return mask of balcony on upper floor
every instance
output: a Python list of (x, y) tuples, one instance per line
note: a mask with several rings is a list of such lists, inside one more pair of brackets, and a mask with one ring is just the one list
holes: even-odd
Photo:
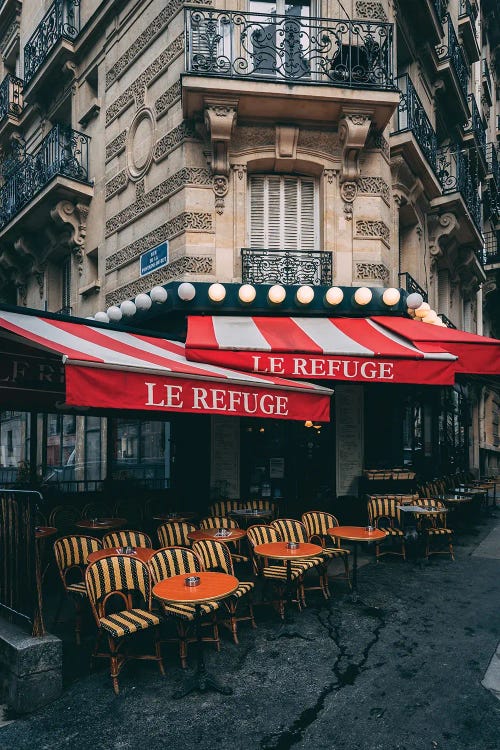
[(500, 163), (498, 157), (498, 152), (496, 144), (492, 143), (488, 143), (486, 146), (486, 154), (487, 172), (486, 176), (489, 181), (493, 181), (497, 188), (500, 188)]
[(450, 124), (463, 123), (469, 120), (471, 114), (469, 110), (467, 97), (470, 70), (459, 42), (453, 23), (448, 13), (443, 19), (445, 35), (441, 43), (435, 47), (435, 64), (437, 77), (441, 84), (436, 87), (442, 103), (443, 109)]
[(437, 137), (426, 111), (408, 74), (403, 74), (396, 79), (401, 93), (401, 99), (395, 115), (396, 127), (390, 138), (391, 155), (402, 154), (412, 171), (420, 178), (429, 198), (438, 197), (441, 193), (441, 187), (436, 175), (436, 165)]
[(2, 25), (10, 20), (14, 16), (20, 13), (22, 5), (22, 0), (0, 0), (0, 25)]
[(432, 201), (432, 206), (445, 212), (450, 211), (456, 215), (460, 224), (460, 238), (461, 244), (470, 244), (475, 250), (482, 247), (481, 222), (481, 201), (479, 193), (479, 181), (476, 163), (468, 151), (461, 149), (456, 144), (437, 149), (437, 175), (442, 187), (442, 196)]
[(482, 75), (482, 92), (485, 100), (488, 105), (491, 106), (493, 102), (493, 98), (494, 90), (490, 70), (487, 59), (483, 58), (481, 63)]
[(464, 144), (470, 148), (474, 148), (477, 156), (478, 166), (481, 177), (485, 176), (487, 171), (486, 154), (486, 124), (478, 108), (475, 95), (471, 93), (468, 96), (469, 107), (471, 112), (471, 116), (466, 125), (462, 127)]
[(92, 183), (89, 179), (88, 155), (89, 137), (68, 127), (57, 124), (47, 135), (33, 154), (24, 152), (18, 148), (12, 159), (4, 159), (2, 166), (3, 184), (0, 190), (0, 239), (9, 241), (26, 232), (39, 232), (45, 225), (51, 209), (58, 200), (88, 203), (93, 193)]
[(477, 10), (469, 0), (459, 0), (459, 4), (458, 27), (464, 48), (466, 50), (468, 58), (471, 63), (479, 61), (481, 53), (476, 26), (477, 14)]
[(500, 266), (500, 232), (495, 232), (493, 231), (484, 233), (484, 250), (483, 255), (484, 265), (487, 267), (486, 270), (498, 269)]
[(30, 99), (48, 91), (54, 83), (55, 76), (60, 77), (65, 68), (65, 64), (71, 61), (74, 55), (74, 42), (80, 31), (80, 0), (54, 0), (45, 15), (24, 47), (24, 81), (27, 98)]
[(0, 140), (2, 140), (19, 126), (19, 121), (23, 108), (23, 81), (15, 76), (7, 74), (0, 85)]
[(445, 323), (446, 327), (454, 329), (457, 329), (457, 326), (443, 313), (438, 313), (438, 317), (440, 317), (443, 323)]
[(400, 13), (407, 11), (408, 24), (416, 41), (437, 45), (441, 40), (443, 31), (442, 26), (442, 20), (446, 13), (447, 5), (447, 0), (417, 0), (399, 0)]
[(331, 285), (333, 280), (332, 253), (323, 251), (247, 248), (241, 248), (242, 264), (242, 282), (252, 284), (273, 284), (277, 283), (291, 285)]
[(206, 100), (222, 95), (237, 102), (238, 119), (316, 123), (330, 124), (339, 120), (344, 109), (362, 108), (369, 111), (376, 128), (383, 129), (391, 117), (399, 98), (393, 78), (393, 25), (382, 22), (340, 20), (198, 8), (185, 8), (186, 56), (185, 73), (182, 77), (182, 98), (185, 117), (192, 117), (203, 112)]
[(492, 180), (485, 185), (483, 192), (483, 217), (485, 222), (489, 222), (494, 227), (500, 227), (500, 187), (496, 182)]
[(398, 274), (400, 286), (408, 292), (408, 294), (417, 293), (421, 295), (424, 302), (428, 302), (428, 294), (426, 290), (420, 286), (416, 280), (407, 272), (403, 272)]

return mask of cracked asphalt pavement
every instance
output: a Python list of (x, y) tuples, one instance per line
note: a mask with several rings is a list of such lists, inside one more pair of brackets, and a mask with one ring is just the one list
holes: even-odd
[[(471, 556), (478, 545), (500, 521), (500, 510), (497, 518), (486, 518), (455, 540), (456, 562), (443, 555), (432, 558), (428, 564), (387, 557), (377, 565), (372, 559), (358, 571), (360, 600), (353, 604), (342, 581), (332, 581), (333, 598), (326, 603), (318, 592), (308, 594), (308, 608), (295, 615), (295, 626), (302, 637), (270, 639), (280, 625), (276, 614), (269, 607), (256, 607), (258, 629), (252, 630), (246, 622), (239, 625), (240, 645), (233, 644), (225, 630), (220, 654), (206, 647), (207, 668), (234, 689), (233, 695), (194, 694), (175, 702), (171, 696), (184, 677), (173, 646), (165, 650), (166, 678), (161, 678), (155, 664), (140, 661), (127, 665), (120, 676), (121, 694), (114, 696), (105, 662), (89, 674), (88, 657), (92, 643), (91, 632), (80, 650), (71, 643), (70, 621), (64, 633), (67, 673), (64, 693), (58, 701), (28, 717), (18, 719), (0, 729), (0, 750), (56, 750), (77, 746), (101, 750), (164, 749), (203, 750), (218, 747), (240, 750), (426, 750), (498, 750), (500, 733), (500, 702), (479, 684), (500, 638), (499, 606), (500, 584), (500, 559)], [(190, 648), (190, 664), (194, 663), (194, 649)]]

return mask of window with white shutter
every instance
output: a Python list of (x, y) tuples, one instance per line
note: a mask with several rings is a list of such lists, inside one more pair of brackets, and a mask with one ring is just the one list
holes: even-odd
[(318, 206), (317, 187), (314, 179), (289, 176), (271, 175), (252, 175), (249, 179), (249, 248), (303, 251), (319, 249), (318, 234)]

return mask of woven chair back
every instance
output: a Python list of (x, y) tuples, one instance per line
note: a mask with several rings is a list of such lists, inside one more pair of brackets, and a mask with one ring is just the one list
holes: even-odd
[(51, 512), (49, 518), (49, 525), (55, 527), (60, 531), (65, 532), (75, 528), (75, 524), (81, 517), (80, 510), (73, 506), (56, 506)]
[(230, 517), (224, 516), (212, 516), (204, 518), (200, 522), (200, 529), (224, 528), (233, 529), (239, 528), (238, 523)]
[(151, 599), (151, 588), (150, 575), (147, 565), (140, 560), (123, 555), (113, 555), (96, 561), (88, 566), (85, 577), (87, 590), (93, 609), (97, 608), (100, 602), (104, 600), (114, 592), (140, 593), (147, 608), (150, 609)]
[(234, 575), (234, 570), (229, 549), (225, 543), (214, 540), (201, 540), (193, 543), (193, 551), (196, 552), (202, 561), (205, 570), (216, 570), (230, 575)]
[(371, 525), (376, 525), (377, 519), (381, 517), (390, 519), (392, 523), (396, 522), (399, 526), (401, 519), (401, 511), (398, 510), (397, 506), (400, 502), (397, 498), (385, 496), (387, 497), (381, 497), (371, 498), (368, 503), (368, 517)]
[(210, 516), (226, 516), (232, 511), (241, 508), (241, 503), (237, 500), (221, 500), (213, 503), (209, 506), (209, 512)]
[(135, 547), (143, 547), (152, 548), (152, 542), (150, 536), (140, 531), (128, 530), (120, 530), (122, 531), (110, 532), (104, 536), (102, 542), (104, 548), (117, 548), (130, 546)]
[(338, 519), (332, 514), (321, 511), (310, 511), (302, 514), (302, 521), (306, 528), (309, 538), (313, 536), (326, 536), (328, 528), (331, 528), (339, 525)]
[(78, 566), (85, 566), (87, 563), (88, 555), (103, 548), (100, 540), (91, 536), (79, 535), (69, 535), (57, 539), (54, 543), (54, 555), (60, 572), (63, 573), (70, 568)]
[(195, 530), (195, 526), (185, 522), (172, 522), (170, 523), (165, 523), (158, 527), (157, 532), (158, 537), (161, 547), (167, 547), (176, 546), (189, 547), (191, 543), (188, 538), (188, 534)]
[(252, 548), (258, 545), (271, 542), (282, 541), (282, 540), (277, 530), (269, 525), (260, 524), (251, 526), (247, 530), (247, 537), (251, 544)]
[(304, 543), (308, 541), (307, 531), (305, 525), (300, 521), (293, 519), (278, 519), (270, 522), (271, 527), (276, 530), (283, 541)]
[(159, 550), (149, 559), (149, 565), (153, 583), (157, 583), (162, 580), (176, 575), (189, 574), (199, 572), (202, 568), (201, 563), (197, 555), (190, 549), (183, 547), (172, 547)]

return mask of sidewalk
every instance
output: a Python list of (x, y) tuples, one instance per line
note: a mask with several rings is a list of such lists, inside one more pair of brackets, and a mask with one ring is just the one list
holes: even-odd
[(87, 658), (93, 640), (89, 635), (82, 650), (70, 645), (66, 655), (73, 658), (74, 670), (61, 700), (36, 714), (0, 728), (0, 750), (61, 750), (74, 747), (119, 750), (181, 748), (185, 750), (213, 750), (216, 746), (233, 750), (425, 750), (497, 750), (500, 733), (500, 709), (497, 699), (480, 684), (500, 638), (498, 607), (500, 591), (500, 561), (492, 540), (498, 538), (499, 519), (489, 518), (455, 542), (456, 563), (441, 555), (426, 564), (389, 557), (362, 566), (359, 572), (360, 603), (353, 605), (342, 582), (333, 583), (334, 595), (329, 603), (312, 593), (307, 609), (295, 616), (302, 638), (269, 640), (279, 627), (275, 614), (267, 608), (257, 608), (258, 630), (252, 630), (243, 622), (239, 628), (240, 646), (233, 644), (224, 631), (220, 654), (207, 647), (207, 666), (235, 689), (231, 697), (210, 693), (173, 701), (171, 696), (184, 677), (173, 650), (165, 652), (166, 677), (162, 679), (154, 665), (145, 662), (127, 665), (120, 676), (121, 693), (117, 698), (113, 693), (106, 665), (89, 675)]

